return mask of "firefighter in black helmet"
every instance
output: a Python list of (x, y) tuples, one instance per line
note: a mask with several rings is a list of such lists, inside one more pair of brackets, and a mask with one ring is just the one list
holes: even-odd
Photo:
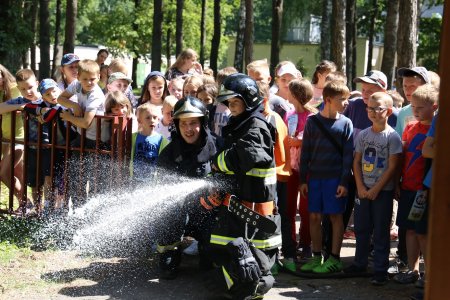
[[(205, 178), (211, 171), (210, 161), (218, 149), (218, 139), (210, 134), (208, 127), (208, 114), (206, 108), (200, 100), (191, 96), (187, 96), (176, 103), (173, 116), (176, 130), (172, 134), (172, 140), (161, 153), (158, 160), (158, 172), (161, 174), (174, 172), (179, 175), (195, 178)], [(195, 238), (199, 244), (200, 266), (205, 268), (211, 265), (205, 253), (209, 240), (211, 227), (214, 220), (214, 208), (220, 204), (206, 196), (202, 197), (198, 195), (207, 195), (207, 191), (202, 191), (187, 196), (183, 203), (174, 207), (164, 217), (164, 221), (159, 228), (157, 251), (160, 253), (160, 278), (167, 279), (174, 279), (177, 275), (182, 253), (180, 242), (185, 234)]]
[(276, 251), (281, 242), (279, 215), (275, 213), (276, 173), (273, 150), (274, 146), (275, 130), (265, 119), (261, 113), (263, 109), (258, 87), (255, 81), (246, 75), (237, 73), (229, 76), (225, 79), (220, 89), (218, 101), (228, 106), (231, 112), (231, 116), (228, 123), (223, 129), (224, 145), (223, 150), (214, 157), (213, 166), (215, 170), (229, 175), (232, 179), (232, 188), (228, 191), (232, 196), (224, 202), (218, 216), (218, 221), (213, 229), (210, 241), (213, 260), (219, 267), (217, 271), (226, 284), (226, 288), (233, 299), (261, 299), (273, 285), (274, 279), (270, 272), (275, 260)]

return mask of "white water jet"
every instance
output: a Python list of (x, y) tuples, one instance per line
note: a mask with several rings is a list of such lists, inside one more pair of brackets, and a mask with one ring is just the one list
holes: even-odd
[(197, 180), (171, 176), (165, 176), (156, 182), (151, 182), (146, 186), (142, 186), (132, 191), (119, 192), (102, 194), (91, 198), (81, 207), (74, 209), (72, 214), (63, 219), (56, 219), (49, 223), (38, 233), (41, 239), (49, 238), (66, 248), (77, 250), (83, 253), (114, 255), (134, 255), (139, 252), (145, 255), (145, 251), (149, 252), (152, 244), (151, 235), (155, 226), (165, 225), (172, 220), (164, 219), (165, 213), (172, 209), (179, 210), (187, 195), (206, 187), (208, 183), (204, 180), (198, 179)]

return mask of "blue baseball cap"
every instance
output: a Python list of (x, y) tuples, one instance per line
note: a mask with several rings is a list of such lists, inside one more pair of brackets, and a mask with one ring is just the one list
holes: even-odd
[(80, 59), (77, 55), (76, 55), (72, 53), (66, 53), (68, 54), (64, 54), (61, 60), (61, 66), (68, 65), (81, 60)]
[(48, 89), (53, 88), (57, 88), (58, 86), (56, 82), (52, 79), (48, 78), (47, 79), (43, 79), (39, 84), (38, 87), (38, 91), (42, 94), (44, 94)]

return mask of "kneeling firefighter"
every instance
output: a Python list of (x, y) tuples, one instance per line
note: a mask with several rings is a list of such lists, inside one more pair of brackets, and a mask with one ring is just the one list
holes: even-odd
[(216, 155), (213, 162), (213, 170), (229, 175), (232, 187), (228, 192), (231, 196), (225, 199), (219, 211), (217, 223), (212, 231), (210, 248), (213, 261), (218, 268), (215, 274), (223, 282), (222, 286), (233, 299), (260, 299), (273, 287), (274, 279), (269, 269), (274, 265), (277, 248), (281, 245), (280, 218), (276, 211), (275, 203), (276, 189), (276, 171), (274, 159), (274, 151), (275, 129), (269, 124), (261, 113), (263, 109), (261, 104), (263, 99), (260, 95), (258, 87), (255, 81), (246, 75), (237, 73), (229, 76), (225, 79), (219, 93), (218, 101), (228, 106), (232, 115), (222, 131), (224, 139), (224, 150)]
[[(176, 130), (172, 134), (171, 142), (164, 148), (158, 159), (158, 168), (162, 174), (175, 171), (176, 174), (193, 178), (204, 178), (211, 173), (211, 160), (218, 150), (219, 144), (219, 139), (213, 136), (208, 129), (208, 113), (201, 100), (188, 96), (175, 103), (173, 118)], [(159, 258), (160, 278), (165, 279), (174, 279), (177, 275), (182, 253), (181, 242), (184, 235), (194, 237), (198, 242), (200, 261), (200, 267), (206, 268), (211, 266), (211, 262), (205, 254), (209, 242), (211, 229), (215, 218), (216, 207), (221, 204), (214, 197), (201, 195), (209, 195), (208, 187), (204, 190), (189, 194), (182, 203), (171, 208), (164, 217), (164, 222), (156, 229), (158, 242), (157, 250), (160, 254)]]

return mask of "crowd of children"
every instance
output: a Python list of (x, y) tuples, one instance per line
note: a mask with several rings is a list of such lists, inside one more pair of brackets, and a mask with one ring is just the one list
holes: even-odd
[[(81, 135), (85, 132), (84, 148), (98, 148), (97, 115), (123, 116), (136, 119), (137, 128), (133, 132), (130, 171), (133, 182), (143, 183), (155, 173), (159, 155), (178, 132), (188, 144), (197, 139), (196, 133), (185, 134), (174, 124), (173, 113), (178, 101), (191, 97), (205, 108), (202, 121), (214, 136), (226, 138), (225, 148), (213, 167), (226, 173), (233, 171), (245, 197), (253, 198), (264, 190), (244, 190), (249, 181), (256, 185), (256, 176), (248, 181), (237, 176), (252, 159), (259, 162), (261, 157), (244, 159), (244, 145), (240, 149), (242, 128), (260, 128), (259, 133), (244, 138), (260, 140), (261, 144), (250, 154), (259, 155), (267, 150), (272, 157), (260, 165), (269, 168), (272, 159), (276, 173), (276, 192), (265, 184), (266, 191), (252, 208), (265, 216), (275, 212), (281, 216), (282, 251), (271, 270), (275, 275), (280, 267), (293, 272), (312, 272), (322, 274), (344, 271), (349, 274), (366, 274), (369, 263), (368, 257), (373, 254), (373, 285), (383, 285), (389, 281), (388, 274), (396, 267), (395, 281), (402, 283), (418, 282), (423, 287), (423, 277), (419, 271), (419, 256), (426, 253), (427, 210), (419, 217), (411, 218), (411, 209), (418, 198), (425, 196), (430, 185), (423, 182), (429, 172), (428, 158), (433, 158), (434, 117), (438, 109), (439, 77), (423, 67), (402, 68), (398, 70), (405, 99), (396, 91), (389, 90), (386, 75), (375, 70), (353, 80), (361, 85), (361, 92), (347, 89), (345, 74), (337, 72), (334, 63), (325, 60), (318, 64), (310, 83), (291, 61), (283, 61), (276, 66), (273, 86), (269, 88), (271, 78), (267, 60), (257, 60), (247, 65), (248, 77), (230, 67), (219, 70), (216, 81), (197, 62), (197, 53), (188, 48), (179, 57), (174, 65), (164, 74), (158, 71), (149, 72), (137, 102), (125, 64), (119, 59), (113, 60), (109, 66), (104, 64), (108, 51), (100, 51), (98, 60), (80, 60), (76, 54), (65, 54), (61, 61), (61, 80), (44, 79), (39, 83), (31, 69), (17, 71), (15, 78), (0, 64), (2, 138), (23, 141), (23, 122), (28, 122), (27, 181), (22, 183), (23, 163), (23, 143), (10, 150), (10, 143), (2, 143), (1, 179), (19, 198), (25, 185), (32, 187), (32, 201), (20, 204), (24, 209), (34, 206), (39, 214), (42, 210), (42, 201), (51, 191), (49, 149), (44, 147), (36, 161), (36, 142), (65, 144), (66, 124), (71, 123), (71, 146), (80, 147)], [(344, 269), (340, 256), (343, 235), (353, 210), (356, 252), (353, 264)], [(398, 258), (395, 266), (389, 266), (391, 221), (394, 201), (398, 201), (397, 224), (399, 228)], [(31, 117), (27, 119), (16, 118), (16, 133), (10, 133), (10, 115), (17, 110), (25, 110)], [(57, 177), (62, 176), (64, 153), (58, 151), (54, 165), (58, 166)], [(52, 208), (63, 207), (59, 188), (52, 198)], [(11, 153), (15, 150), (14, 179), (10, 179)], [(58, 126), (57, 135), (53, 136), (50, 123), (56, 117)], [(301, 220), (298, 241), (295, 223), (297, 212)], [(298, 269), (297, 263), (298, 256), (310, 259)], [(264, 203), (270, 200), (275, 204), (268, 214)], [(233, 156), (243, 165), (223, 160)], [(101, 132), (101, 141), (108, 141), (108, 135)], [(259, 94), (254, 96), (253, 83)], [(254, 118), (250, 126), (246, 118)], [(257, 110), (263, 117), (254, 115)]]

